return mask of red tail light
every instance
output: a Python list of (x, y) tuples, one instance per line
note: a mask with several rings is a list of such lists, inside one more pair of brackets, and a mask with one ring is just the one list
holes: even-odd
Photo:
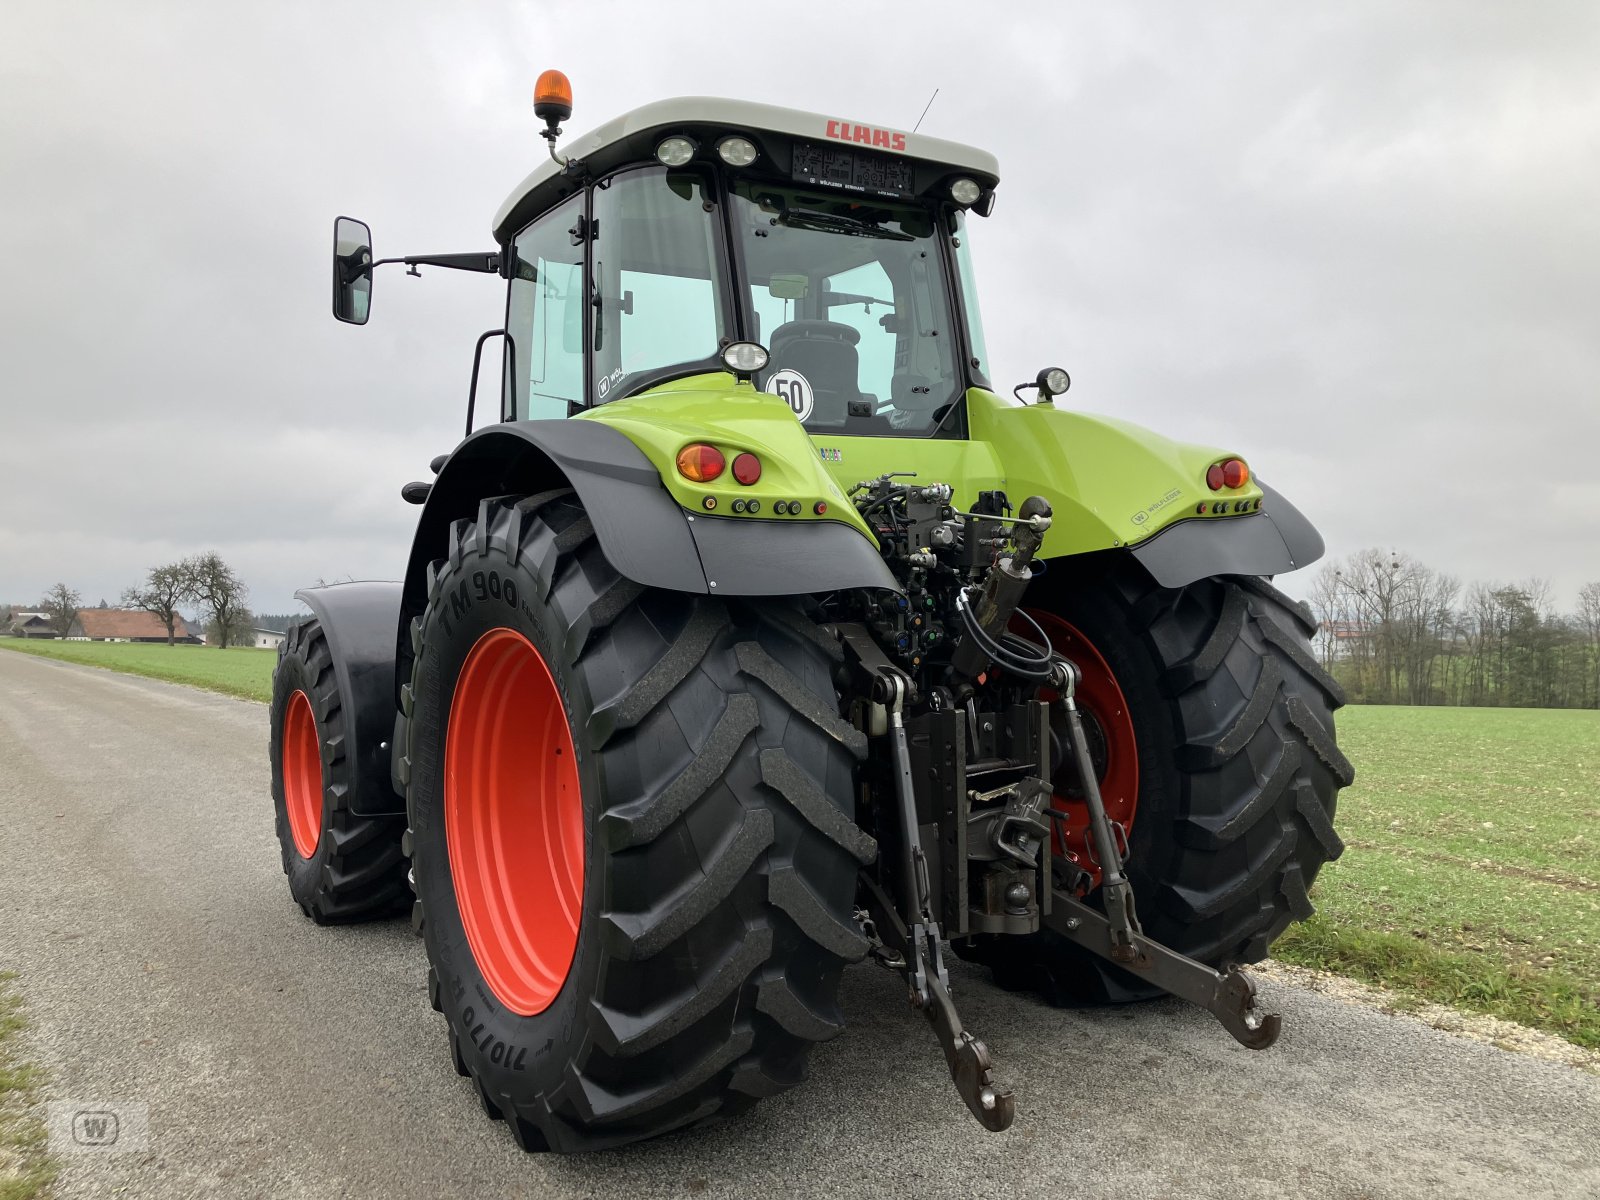
[(705, 483), (717, 479), (724, 471), (726, 464), (723, 454), (713, 446), (701, 443), (685, 446), (677, 455), (677, 467), (681, 475), (694, 482)]
[(745, 452), (737, 455), (732, 464), (732, 473), (737, 482), (746, 486), (755, 484), (761, 478), (762, 466), (758, 457), (751, 453)]
[(1224, 488), (1235, 489), (1245, 486), (1250, 480), (1249, 468), (1243, 460), (1234, 458), (1209, 466), (1206, 476), (1206, 483), (1213, 492)]

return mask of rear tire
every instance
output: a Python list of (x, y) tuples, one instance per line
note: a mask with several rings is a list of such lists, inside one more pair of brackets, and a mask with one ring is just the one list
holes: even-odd
[[(853, 917), (856, 875), (876, 846), (854, 823), (853, 768), (865, 749), (863, 737), (840, 718), (831, 680), (838, 652), (792, 599), (772, 598), (749, 604), (642, 588), (612, 570), (576, 497), (566, 490), (482, 502), (477, 519), (454, 524), (447, 557), (430, 569), (428, 607), (412, 626), (413, 677), (402, 698), (417, 923), (428, 945), (430, 1000), (446, 1017), (455, 1068), (472, 1079), (484, 1112), (506, 1122), (523, 1149), (586, 1150), (632, 1142), (744, 1108), (802, 1080), (810, 1047), (843, 1028), (836, 993), (842, 968), (867, 950)], [(582, 808), (583, 869), (559, 863), (554, 871), (582, 895), (571, 949), (538, 933), (519, 939), (532, 950), (520, 978), (554, 978), (549, 995), (489, 983), (518, 977), (516, 952), (500, 946), (482, 957), (484, 894), (510, 899), (509, 929), (543, 929), (561, 914), (544, 912), (514, 872), (540, 870), (513, 853), (503, 886), (482, 875), (475, 836), (450, 844), (464, 813), (524, 812), (561, 830), (572, 809), (553, 811), (552, 789)], [(471, 664), (480, 645), (511, 644), (505, 630), (535, 651), (548, 676), (523, 663), (532, 692), (563, 709), (570, 739), (534, 740), (535, 753), (550, 756), (573, 747), (578, 788), (550, 784), (543, 764), (531, 761), (520, 785), (506, 766), (469, 770), (448, 730), (484, 708)], [(487, 805), (467, 779), (503, 781)], [(503, 742), (473, 740), (490, 756)], [(546, 968), (570, 954), (564, 973)]]
[[(1144, 930), (1153, 938), (1213, 967), (1260, 961), (1284, 929), (1314, 912), (1307, 893), (1321, 866), (1344, 850), (1333, 824), (1338, 789), (1352, 783), (1354, 770), (1335, 744), (1333, 713), (1344, 701), (1341, 689), (1316, 662), (1308, 641), (1317, 627), (1306, 609), (1255, 577), (1209, 578), (1176, 590), (1157, 587), (1138, 567), (1124, 566), (1098, 581), (1078, 576), (1025, 602), (1059, 616), (1080, 630), (1105, 658), (1127, 700), (1137, 744), (1139, 787), (1127, 866)], [(983, 937), (958, 948), (964, 957), (988, 964), (1002, 987), (1037, 990), (1054, 1004), (1069, 1005), (1139, 1000), (1162, 994), (1148, 983), (1047, 930), (1028, 937)]]
[(376, 920), (405, 913), (411, 898), (401, 846), (405, 822), (398, 816), (360, 816), (349, 809), (350, 765), (347, 754), (347, 724), (340, 700), (331, 650), (320, 623), (313, 618), (292, 625), (279, 649), (273, 677), (269, 747), (277, 834), (292, 897), (308, 917), (320, 924)]

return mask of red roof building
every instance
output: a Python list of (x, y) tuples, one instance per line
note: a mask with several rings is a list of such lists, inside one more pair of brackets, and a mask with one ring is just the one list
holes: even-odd
[[(69, 633), (68, 638), (104, 641), (167, 642), (166, 626), (156, 614), (142, 610), (98, 609), (80, 609)], [(180, 615), (175, 622), (174, 632), (178, 642), (186, 644), (200, 644), (200, 639), (192, 634), (185, 620)]]

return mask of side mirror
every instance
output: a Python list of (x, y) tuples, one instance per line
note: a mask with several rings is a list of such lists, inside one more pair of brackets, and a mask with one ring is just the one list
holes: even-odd
[(341, 322), (363, 325), (368, 321), (370, 309), (373, 255), (370, 229), (364, 222), (339, 216), (336, 220), (333, 256), (333, 315)]

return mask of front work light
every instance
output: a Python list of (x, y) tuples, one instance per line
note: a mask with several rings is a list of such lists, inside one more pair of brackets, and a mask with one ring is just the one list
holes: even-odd
[(734, 167), (742, 167), (750, 165), (758, 156), (758, 150), (754, 143), (748, 139), (740, 136), (730, 136), (720, 141), (717, 146), (718, 154), (727, 165)]
[(768, 351), (758, 343), (747, 341), (732, 342), (722, 351), (721, 358), (728, 369), (742, 380), (767, 367), (769, 359)]
[(681, 167), (693, 159), (697, 149), (695, 141), (680, 135), (675, 135), (667, 138), (657, 145), (655, 155), (659, 161), (669, 167)]
[(955, 180), (951, 185), (950, 192), (955, 202), (966, 207), (970, 207), (978, 201), (981, 191), (979, 184), (971, 179), (963, 178)]
[(1064, 394), (1070, 387), (1070, 375), (1062, 368), (1054, 367), (1042, 370), (1036, 378), (1036, 385), (1039, 391), (1041, 400), (1046, 402), (1056, 396)]

